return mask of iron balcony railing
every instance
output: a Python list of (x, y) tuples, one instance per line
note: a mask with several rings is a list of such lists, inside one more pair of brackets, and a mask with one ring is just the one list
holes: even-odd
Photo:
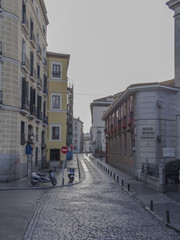
[(38, 108), (37, 113), (37, 118), (41, 120), (42, 120), (42, 113)]
[(37, 77), (37, 72), (35, 68), (31, 66), (30, 69), (30, 77), (36, 79)]
[(40, 45), (38, 43), (37, 48), (37, 53), (40, 57), (42, 53), (42, 51)]
[(37, 80), (37, 86), (41, 88), (42, 88), (42, 79), (39, 77)]
[(26, 96), (22, 98), (22, 109), (27, 110), (29, 111), (30, 109), (30, 102)]
[(30, 109), (31, 115), (32, 115), (36, 117), (37, 117), (37, 107), (36, 109), (35, 105), (30, 105)]
[(44, 115), (43, 118), (43, 123), (48, 125), (48, 117)]
[(21, 63), (24, 68), (25, 66), (28, 70), (30, 66), (30, 61), (24, 52), (23, 54), (22, 52), (22, 63)]
[(43, 57), (43, 65), (46, 66), (47, 66), (47, 61), (45, 57)]
[(48, 88), (46, 87), (45, 86), (43, 91), (47, 96), (48, 94)]
[(22, 16), (22, 26), (23, 24), (26, 28), (28, 32), (29, 29), (29, 22), (27, 18), (25, 13), (23, 13)]
[(30, 40), (34, 45), (35, 47), (36, 40), (33, 30), (31, 30), (30, 33)]

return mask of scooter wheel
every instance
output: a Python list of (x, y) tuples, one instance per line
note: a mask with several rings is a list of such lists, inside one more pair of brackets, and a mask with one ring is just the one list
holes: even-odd
[(55, 179), (54, 180), (53, 178), (52, 183), (54, 186), (57, 184), (57, 180)]
[(31, 181), (32, 186), (33, 185), (37, 185), (37, 182)]

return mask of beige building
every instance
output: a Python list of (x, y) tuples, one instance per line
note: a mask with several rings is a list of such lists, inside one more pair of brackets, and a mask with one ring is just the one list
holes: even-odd
[(48, 73), (48, 99), (47, 110), (49, 122), (48, 124), (47, 145), (47, 161), (50, 162), (50, 166), (60, 166), (60, 160), (63, 160), (63, 157), (61, 155), (61, 148), (67, 144), (67, 113), (68, 79), (67, 74), (69, 63), (70, 55), (58, 53), (49, 52), (47, 53)]
[(47, 122), (46, 110), (47, 92), (47, 76), (46, 53), (47, 42), (46, 41), (46, 30), (48, 23), (46, 8), (43, 0), (32, 1), (22, 0), (1, 0), (0, 3), (0, 181), (9, 181), (18, 179), (30, 173), (35, 168), (39, 168), (45, 165), (46, 147), (45, 141)]

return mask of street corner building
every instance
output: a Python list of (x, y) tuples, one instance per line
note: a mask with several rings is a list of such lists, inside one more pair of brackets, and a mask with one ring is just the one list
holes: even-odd
[(31, 173), (32, 169), (43, 167), (46, 163), (46, 145), (45, 141), (48, 121), (46, 111), (47, 93), (47, 66), (46, 55), (47, 43), (46, 38), (48, 21), (46, 9), (43, 0), (32, 1), (20, 0), (0, 0), (0, 181), (11, 181), (16, 180)]

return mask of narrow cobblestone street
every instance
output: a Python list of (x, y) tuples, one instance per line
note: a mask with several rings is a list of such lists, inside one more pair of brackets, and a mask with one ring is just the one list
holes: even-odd
[(167, 240), (180, 240), (180, 234), (164, 225), (152, 215), (143, 208), (139, 203), (134, 200), (111, 179), (107, 176), (88, 159), (84, 159), (81, 155), (79, 157), (83, 170), (81, 172), (83, 181), (79, 184), (67, 186), (63, 188), (56, 188), (51, 190), (45, 191), (43, 196), (27, 228), (24, 239), (29, 240), (51, 239), (56, 240), (86, 240), (84, 239), (93, 240), (97, 239), (102, 240), (158, 240), (162, 239)]

